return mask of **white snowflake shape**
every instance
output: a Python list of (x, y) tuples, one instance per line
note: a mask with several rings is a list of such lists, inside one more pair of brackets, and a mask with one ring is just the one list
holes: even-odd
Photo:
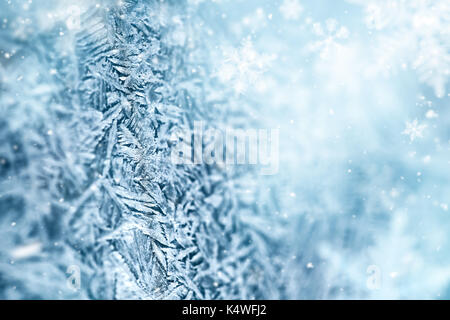
[(300, 4), (298, 0), (284, 0), (282, 4), (279, 9), (284, 18), (288, 20), (297, 20), (302, 12), (303, 8)]
[(309, 44), (309, 49), (314, 52), (319, 52), (321, 58), (324, 59), (328, 58), (333, 51), (338, 50), (342, 46), (339, 42), (344, 39), (347, 39), (349, 35), (349, 32), (347, 28), (343, 26), (339, 26), (339, 23), (334, 19), (327, 19), (324, 26), (320, 23), (315, 23), (312, 25), (313, 29), (313, 33), (321, 39)]
[(416, 119), (411, 122), (406, 122), (406, 127), (402, 134), (410, 136), (409, 137), (411, 142), (412, 142), (417, 138), (423, 138), (423, 132), (427, 126), (426, 124), (419, 124), (417, 119)]
[(232, 82), (235, 93), (243, 93), (251, 86), (260, 87), (262, 82), (263, 82), (262, 75), (271, 62), (275, 58), (273, 55), (261, 54), (256, 51), (253, 46), (251, 40), (246, 38), (238, 49), (227, 49), (223, 51), (224, 60), (222, 62), (217, 72), (217, 76), (221, 82), (225, 83)]

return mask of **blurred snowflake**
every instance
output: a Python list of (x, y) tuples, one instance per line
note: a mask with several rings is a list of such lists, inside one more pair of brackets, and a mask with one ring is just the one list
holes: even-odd
[(303, 8), (298, 0), (284, 0), (279, 9), (284, 18), (288, 20), (297, 20), (300, 16), (303, 11)]
[(420, 81), (432, 87), (437, 97), (443, 97), (446, 91), (446, 87), (450, 71), (450, 1), (412, 0), (407, 1), (395, 0), (367, 1), (354, 0), (349, 1), (364, 6), (366, 15), (365, 19), (367, 27), (376, 31), (389, 31), (378, 35), (376, 43), (377, 60), (380, 69), (395, 70), (398, 65), (404, 69), (410, 66), (417, 72)]
[(412, 142), (417, 138), (423, 138), (423, 133), (427, 126), (426, 124), (419, 124), (418, 120), (416, 119), (410, 122), (406, 122), (406, 127), (402, 134), (410, 136), (409, 137), (411, 142)]
[(341, 47), (340, 40), (347, 39), (349, 35), (349, 32), (347, 28), (343, 26), (339, 26), (339, 23), (334, 19), (327, 19), (324, 25), (318, 22), (312, 24), (313, 32), (320, 39), (309, 44), (309, 49), (313, 52), (319, 52), (320, 57), (324, 59), (328, 58), (333, 51), (337, 50)]

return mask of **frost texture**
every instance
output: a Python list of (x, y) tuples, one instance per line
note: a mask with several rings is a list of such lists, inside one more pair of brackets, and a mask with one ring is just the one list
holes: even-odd
[[(134, 298), (157, 299), (181, 299), (258, 298), (279, 297), (276, 262), (270, 259), (272, 247), (266, 246), (269, 240), (252, 228), (246, 228), (236, 212), (241, 202), (239, 188), (240, 172), (234, 175), (214, 166), (175, 166), (170, 162), (171, 132), (177, 128), (191, 128), (193, 120), (208, 119), (210, 104), (224, 103), (207, 97), (208, 86), (191, 75), (193, 51), (188, 55), (185, 47), (193, 46), (184, 34), (190, 30), (181, 3), (126, 1), (120, 6), (89, 7), (80, 19), (81, 29), (61, 37), (57, 27), (23, 42), (9, 36), (9, 28), (2, 30), (3, 45), (15, 46), (14, 55), (4, 66), (2, 119), (10, 119), (12, 113), (23, 114), (21, 123), (3, 121), (2, 128), (2, 229), (1, 298), (48, 298), (79, 297), (113, 299)], [(73, 265), (81, 267), (81, 292), (72, 292), (66, 284), (67, 268)], [(25, 70), (30, 64), (40, 68), (29, 73)]]
[[(13, 0), (0, 3), (0, 298), (149, 299), (241, 299), (450, 298), (449, 215), (449, 104), (448, 81), (449, 57), (449, 1), (398, 0), (327, 2), (327, 6), (301, 0), (277, 1), (138, 0), (106, 1), (43, 1)], [(177, 129), (191, 129), (198, 119), (207, 127), (280, 128), (280, 167), (274, 176), (260, 176), (253, 166), (175, 165), (168, 159), (177, 142), (169, 138)], [(80, 284), (75, 276), (80, 270)]]

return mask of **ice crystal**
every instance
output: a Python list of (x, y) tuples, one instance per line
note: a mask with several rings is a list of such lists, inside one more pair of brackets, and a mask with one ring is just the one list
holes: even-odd
[[(191, 71), (195, 68), (201, 71), (204, 61), (196, 60), (196, 53), (193, 38), (184, 34), (194, 25), (186, 19), (185, 6), (179, 2), (139, 1), (128, 0), (115, 5), (105, 2), (98, 6), (90, 6), (80, 14), (79, 26), (71, 19), (65, 29), (60, 26), (32, 35), (23, 33), (9, 36), (9, 30), (2, 30), (2, 45), (8, 45), (15, 51), (7, 58), (14, 61), (3, 66), (2, 119), (13, 119), (13, 115), (22, 115), (19, 121), (2, 121), (2, 174), (0, 206), (3, 212), (1, 223), (2, 237), (0, 273), (1, 285), (0, 295), (4, 298), (53, 298), (66, 297), (177, 299), (259, 298), (280, 297), (281, 291), (277, 288), (276, 261), (268, 261), (272, 247), (267, 246), (267, 239), (251, 227), (251, 219), (245, 222), (238, 215), (240, 173), (233, 176), (214, 165), (188, 166), (172, 164), (170, 160), (171, 133), (178, 128), (190, 128), (192, 121), (211, 118), (208, 106), (218, 102), (208, 97), (209, 84)], [(247, 42), (239, 52), (238, 78), (251, 81), (261, 67), (251, 46)], [(67, 286), (66, 278), (80, 269), (80, 287)], [(45, 282), (45, 287), (36, 285), (36, 281)], [(230, 189), (229, 181), (235, 181), (234, 189)]]

